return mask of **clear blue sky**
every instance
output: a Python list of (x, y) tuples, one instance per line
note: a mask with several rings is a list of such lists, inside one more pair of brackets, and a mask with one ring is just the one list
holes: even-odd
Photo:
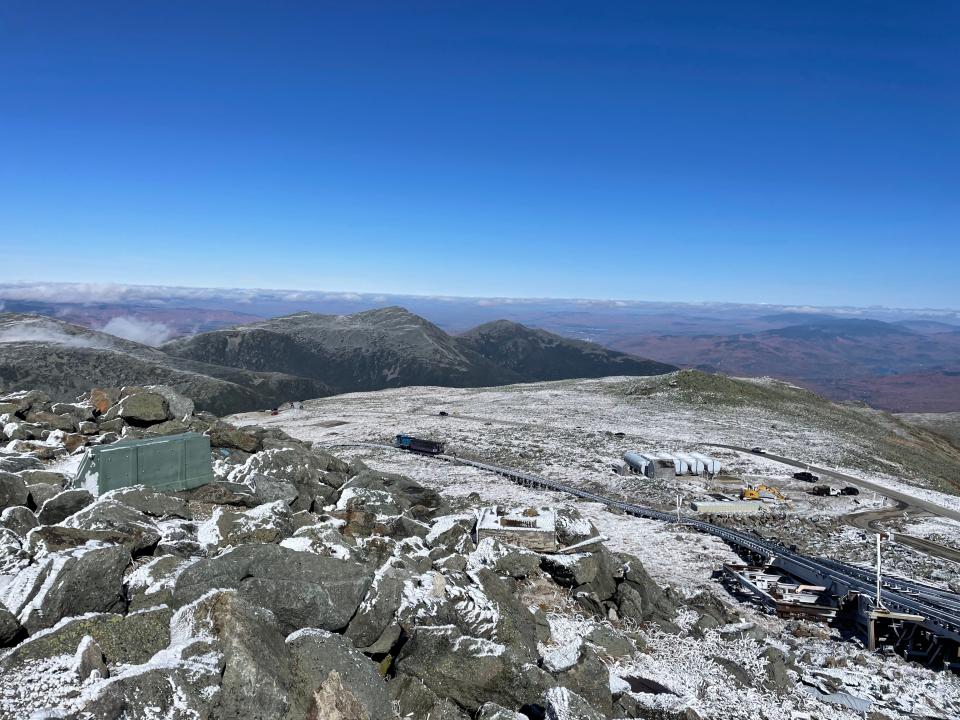
[(958, 307), (960, 291), (960, 2), (522, 2), (260, 2), (200, 0), (43, 1), (5, 0), (0, 6), (0, 262), (5, 280), (71, 280), (212, 286), (246, 286), (408, 293)]

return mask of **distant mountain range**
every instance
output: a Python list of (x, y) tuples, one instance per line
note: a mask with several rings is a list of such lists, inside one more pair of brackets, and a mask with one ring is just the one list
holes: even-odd
[(460, 337), (449, 335), (425, 319), (396, 306), (348, 315), (300, 313), (184, 337), (155, 348), (55, 319), (14, 313), (0, 314), (0, 389), (38, 388), (58, 399), (70, 399), (94, 384), (107, 386), (164, 383), (173, 386), (194, 399), (200, 408), (221, 414), (274, 406), (282, 402), (347, 392), (415, 385), (478, 387), (551, 379), (661, 374), (678, 368), (504, 321), (481, 326)]
[(758, 332), (729, 335), (661, 335), (619, 339), (615, 344), (618, 349), (653, 357), (682, 366), (737, 376), (772, 376), (795, 382), (836, 400), (859, 400), (879, 408), (895, 411), (946, 412), (960, 408), (960, 329), (953, 325), (928, 321), (885, 322), (876, 320), (838, 318), (820, 315), (798, 318), (794, 314), (792, 324)]
[[(223, 352), (199, 339), (208, 332), (240, 326), (257, 327), (287, 350), (256, 358), (258, 342), (246, 346), (231, 368), (274, 370), (274, 362), (291, 363), (280, 371), (301, 378), (304, 369), (324, 360), (308, 348), (303, 364), (295, 360), (304, 343), (277, 337), (273, 316), (301, 317), (306, 310), (324, 317), (359, 316), (371, 309), (400, 304), (433, 323), (449, 337), (445, 350), (427, 375), (441, 382), (517, 381), (577, 373), (585, 357), (574, 351), (572, 368), (560, 359), (566, 351), (555, 345), (544, 355), (534, 351), (544, 340), (532, 344), (508, 333), (491, 344), (476, 336), (483, 327), (488, 337), (504, 319), (528, 333), (546, 332), (554, 337), (590, 341), (607, 348), (676, 365), (742, 376), (772, 375), (800, 384), (835, 400), (859, 400), (879, 408), (908, 412), (960, 412), (960, 310), (788, 306), (721, 303), (649, 303), (640, 301), (423, 297), (289, 290), (225, 289), (34, 283), (0, 285), (0, 310), (42, 314), (158, 348), (171, 338), (198, 337), (176, 352), (201, 361)], [(361, 358), (359, 366), (343, 368), (327, 363), (325, 373), (345, 372), (338, 387), (373, 386), (379, 369), (376, 363), (365, 370)], [(612, 355), (599, 365), (617, 373), (619, 364)], [(417, 376), (416, 362), (404, 358), (403, 369)], [(489, 357), (483, 345), (498, 348)], [(525, 346), (522, 356), (508, 356)]]

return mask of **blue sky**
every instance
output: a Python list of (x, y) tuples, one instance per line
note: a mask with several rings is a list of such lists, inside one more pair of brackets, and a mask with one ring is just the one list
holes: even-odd
[(0, 259), (5, 281), (75, 281), (346, 290), (397, 293), (949, 307), (960, 307), (960, 5), (953, 2), (389, 2), (259, 2), (203, 0), (47, 2), (8, 0), (0, 5)]

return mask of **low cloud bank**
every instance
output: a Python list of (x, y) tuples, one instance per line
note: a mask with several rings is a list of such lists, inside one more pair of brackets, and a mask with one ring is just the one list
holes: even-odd
[(109, 349), (112, 345), (107, 341), (84, 335), (71, 335), (57, 328), (40, 323), (23, 325), (16, 325), (4, 328), (0, 326), (0, 343), (33, 342), (43, 342), (57, 344), (65, 346), (83, 348)]
[(122, 316), (113, 318), (102, 327), (101, 331), (124, 339), (152, 346), (158, 346), (172, 338), (175, 333), (170, 327), (162, 323), (139, 319), (135, 317)]

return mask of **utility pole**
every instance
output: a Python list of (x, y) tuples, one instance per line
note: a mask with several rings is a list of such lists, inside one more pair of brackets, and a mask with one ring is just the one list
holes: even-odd
[(876, 594), (875, 605), (876, 609), (883, 609), (883, 606), (881, 596), (881, 546), (882, 536), (879, 532), (876, 536)]
[(676, 497), (677, 519), (678, 525), (681, 521), (681, 507), (682, 499), (680, 494), (678, 493)]

